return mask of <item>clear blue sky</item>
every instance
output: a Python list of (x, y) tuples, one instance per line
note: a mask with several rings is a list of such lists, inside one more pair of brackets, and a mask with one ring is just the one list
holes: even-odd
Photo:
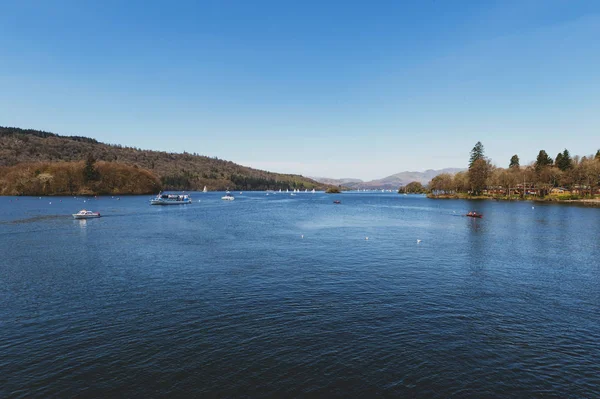
[(41, 129), (59, 133), (90, 136), (106, 142), (160, 150), (197, 152), (268, 170), (332, 177), (378, 178), (405, 170), (466, 166), (470, 150), (479, 139), (494, 162), (504, 167), (515, 152), (525, 162), (532, 161), (541, 148), (552, 156), (566, 147), (574, 154), (586, 155), (600, 148), (600, 1), (509, 0), (334, 1), (111, 1), (37, 1), (17, 0), (0, 3), (0, 125)]

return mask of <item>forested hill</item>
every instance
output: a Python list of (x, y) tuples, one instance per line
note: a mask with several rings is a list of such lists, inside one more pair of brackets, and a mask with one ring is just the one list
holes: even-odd
[(62, 136), (57, 134), (36, 130), (7, 127), (0, 127), (0, 166), (12, 166), (24, 163), (49, 163), (84, 161), (91, 155), (98, 161), (112, 162), (146, 169), (159, 178), (163, 190), (201, 190), (205, 185), (210, 190), (223, 190), (228, 188), (234, 190), (297, 189), (324, 189), (329, 186), (299, 175), (278, 174), (242, 166), (229, 161), (188, 153), (170, 153), (101, 143), (94, 139), (80, 136)]

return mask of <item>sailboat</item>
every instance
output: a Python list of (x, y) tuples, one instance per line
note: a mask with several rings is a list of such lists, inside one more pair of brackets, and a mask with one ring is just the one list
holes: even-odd
[(205, 194), (207, 192), (207, 188), (208, 187), (204, 186), (203, 191)]

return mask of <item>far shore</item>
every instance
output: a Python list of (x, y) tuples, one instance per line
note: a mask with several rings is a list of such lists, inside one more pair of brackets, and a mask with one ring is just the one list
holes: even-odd
[(542, 198), (529, 196), (524, 198), (514, 196), (509, 198), (509, 197), (476, 196), (472, 196), (461, 194), (460, 195), (454, 194), (446, 194), (438, 195), (428, 194), (427, 197), (431, 199), (453, 199), (476, 200), (514, 201), (525, 201), (549, 203), (562, 204), (573, 204), (600, 207), (600, 198), (572, 199), (562, 199), (552, 196), (547, 196)]

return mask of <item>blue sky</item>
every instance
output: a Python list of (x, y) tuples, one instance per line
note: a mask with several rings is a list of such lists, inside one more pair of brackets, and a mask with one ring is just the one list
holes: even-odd
[(160, 1), (3, 1), (0, 6), (0, 125), (41, 129), (58, 133), (90, 136), (106, 142), (159, 150), (196, 152), (263, 169), (315, 176), (378, 178), (402, 171), (466, 166), (471, 147), (481, 139), (490, 158), (503, 167), (516, 152), (524, 162), (532, 161), (541, 148), (553, 156), (566, 147), (574, 154), (586, 155), (600, 149), (600, 1), (490, 1), (428, 0), (414, 1)]

